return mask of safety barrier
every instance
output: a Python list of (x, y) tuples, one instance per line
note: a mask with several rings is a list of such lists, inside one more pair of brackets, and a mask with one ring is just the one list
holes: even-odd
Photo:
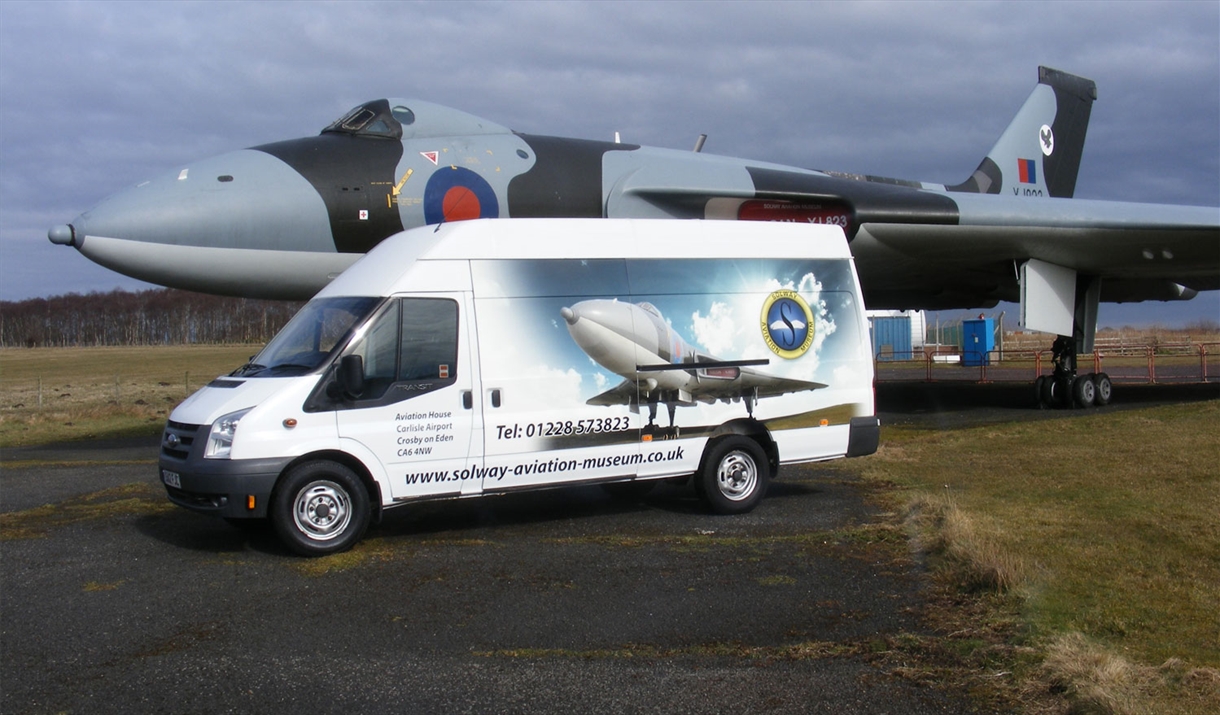
[[(1046, 349), (994, 351), (984, 354), (972, 354), (964, 351), (946, 352), (914, 349), (908, 353), (889, 352), (873, 359), (877, 381), (963, 381), (983, 383), (1003, 381), (1030, 382), (1053, 371), (1052, 351)], [(1113, 350), (1101, 347), (1092, 353), (1077, 356), (1078, 373), (1107, 373), (1113, 382), (1134, 383), (1168, 383), (1211, 382), (1219, 377), (1216, 363), (1220, 350), (1220, 342), (1205, 342), (1132, 346), (1124, 345)]]

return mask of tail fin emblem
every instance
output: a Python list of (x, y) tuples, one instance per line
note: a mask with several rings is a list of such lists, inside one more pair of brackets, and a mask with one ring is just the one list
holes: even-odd
[(1050, 126), (1043, 124), (1039, 132), (1040, 145), (1043, 154), (1048, 157), (1054, 152), (1054, 137), (1053, 132)]

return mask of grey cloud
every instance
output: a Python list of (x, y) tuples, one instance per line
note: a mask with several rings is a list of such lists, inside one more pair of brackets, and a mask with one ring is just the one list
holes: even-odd
[(353, 104), (380, 96), (413, 96), (453, 106), (530, 133), (609, 139), (618, 130), (631, 142), (689, 149), (700, 132), (710, 135), (705, 151), (803, 166), (953, 183), (968, 176), (1028, 95), (1041, 63), (1093, 78), (1099, 86), (1077, 194), (1093, 198), (1216, 205), (1220, 200), (1220, 8), (1216, 3), (623, 3), (38, 3), (0, 2), (0, 245), (7, 266), (0, 296), (7, 299), (79, 289), (83, 280), (53, 278), (64, 267), (103, 286), (131, 283), (45, 242), (46, 228), (71, 218), (119, 188), (175, 169), (181, 163), (237, 148), (314, 133)]

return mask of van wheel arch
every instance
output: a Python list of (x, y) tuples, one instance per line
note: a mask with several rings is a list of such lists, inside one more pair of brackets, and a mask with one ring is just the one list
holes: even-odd
[(381, 488), (361, 460), (345, 452), (330, 450), (324, 450), (303, 455), (290, 462), (281, 472), (272, 495), (274, 500), (274, 491), (278, 491), (285, 475), (291, 472), (294, 468), (303, 463), (315, 461), (329, 461), (341, 464), (354, 472), (360, 479), (365, 488), (368, 495), (370, 510), (370, 522), (377, 525), (382, 521), (383, 512)]
[(755, 441), (766, 456), (770, 470), (771, 477), (776, 477), (779, 467), (779, 459), (778, 448), (769, 431), (762, 422), (755, 419), (745, 418), (740, 418), (725, 423), (716, 428), (711, 435), (705, 448), (703, 457), (700, 464), (701, 473), (708, 453), (717, 442), (731, 435), (738, 435), (750, 438)]

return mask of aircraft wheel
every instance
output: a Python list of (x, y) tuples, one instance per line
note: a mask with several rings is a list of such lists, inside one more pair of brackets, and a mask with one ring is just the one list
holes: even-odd
[(307, 556), (319, 556), (346, 551), (361, 538), (369, 522), (370, 514), (368, 493), (358, 476), (346, 466), (330, 461), (315, 461), (301, 464), (289, 471), (275, 492), (270, 506), (273, 524), (281, 540), (296, 553)]
[(1050, 406), (1047, 401), (1044, 395), (1046, 384), (1049, 378), (1044, 375), (1038, 377), (1034, 383), (1034, 396), (1035, 404), (1038, 409), (1046, 409)]
[(1103, 406), (1110, 403), (1112, 396), (1112, 384), (1110, 379), (1106, 373), (1098, 373), (1092, 376), (1095, 387), (1095, 404), (1098, 406)]
[(740, 436), (730, 436), (713, 444), (705, 455), (699, 476), (702, 488), (702, 496), (713, 511), (722, 514), (737, 514), (749, 512), (756, 507), (765, 494), (769, 479), (769, 466), (765, 453), (754, 440)]
[(1094, 405), (1096, 393), (1095, 384), (1091, 376), (1077, 376), (1073, 381), (1073, 397), (1076, 406), (1083, 409), (1091, 408)]
[(1054, 406), (1060, 408), (1071, 408), (1073, 405), (1073, 378), (1066, 376), (1053, 379), (1053, 390)]
[[(1042, 384), (1042, 402), (1049, 409), (1061, 408), (1064, 404), (1064, 393), (1071, 393), (1071, 383), (1068, 379), (1056, 377), (1053, 375), (1046, 375)], [(1068, 398), (1070, 404), (1071, 397)]]

